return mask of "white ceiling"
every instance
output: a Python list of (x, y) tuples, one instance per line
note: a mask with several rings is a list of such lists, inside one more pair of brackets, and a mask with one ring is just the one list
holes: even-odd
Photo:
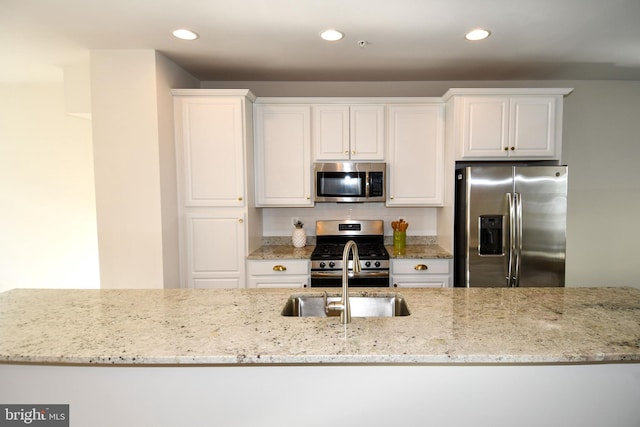
[[(61, 80), (63, 67), (87, 60), (90, 49), (157, 49), (201, 80), (305, 80), (348, 81), (602, 79), (640, 80), (640, 0), (105, 0), (0, 0), (0, 82)], [(171, 30), (185, 26), (199, 33), (201, 38), (191, 43), (171, 37)], [(491, 38), (481, 42), (465, 41), (464, 32), (476, 27), (491, 29)], [(329, 26), (345, 32), (344, 40), (331, 43), (320, 40), (318, 33)], [(362, 39), (368, 43), (363, 49), (358, 44)]]

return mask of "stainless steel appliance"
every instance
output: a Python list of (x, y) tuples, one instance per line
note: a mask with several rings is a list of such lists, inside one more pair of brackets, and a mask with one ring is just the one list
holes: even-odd
[(314, 163), (314, 170), (315, 194), (314, 201), (319, 202), (339, 202), (343, 203), (354, 202), (385, 202), (385, 187), (386, 163), (363, 163), (343, 162), (341, 163)]
[[(311, 255), (311, 287), (340, 287), (342, 275), (342, 257), (345, 244), (350, 240), (356, 241), (358, 249), (361, 271), (349, 278), (349, 287), (389, 287), (389, 255), (384, 245), (384, 224), (382, 220), (330, 220), (330, 221), (316, 221), (316, 246)], [(350, 270), (353, 262), (351, 255), (348, 262)]]
[(520, 287), (564, 286), (565, 269), (567, 191), (567, 166), (515, 166), (471, 166), (456, 170), (456, 196), (454, 262), (454, 285), (464, 287)]

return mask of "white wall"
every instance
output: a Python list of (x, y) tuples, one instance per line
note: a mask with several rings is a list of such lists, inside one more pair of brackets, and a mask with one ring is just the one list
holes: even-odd
[(64, 83), (40, 84), (0, 84), (0, 292), (16, 287), (31, 288), (99, 288), (99, 280), (91, 121), (65, 115)]
[(436, 236), (436, 209), (430, 208), (385, 208), (384, 203), (346, 204), (326, 203), (328, 204), (318, 204), (313, 208), (263, 208), (263, 235), (268, 236), (290, 236), (293, 230), (292, 218), (298, 218), (304, 223), (304, 227), (308, 236), (315, 236), (315, 221), (321, 220), (358, 219), (363, 220), (367, 219), (384, 220), (385, 226), (384, 234), (390, 237), (393, 233), (391, 226), (391, 221), (395, 221), (401, 218), (409, 223), (408, 236)]
[(100, 50), (91, 52), (91, 82), (98, 235), (100, 256), (101, 286), (105, 288), (163, 288), (162, 232), (160, 188), (160, 165), (159, 161), (155, 53), (151, 50)]
[(158, 124), (158, 143), (160, 167), (161, 205), (163, 278), (164, 288), (174, 288), (180, 286), (179, 258), (177, 194), (176, 181), (176, 161), (174, 140), (173, 99), (171, 92), (171, 88), (198, 88), (200, 82), (162, 54), (156, 53), (155, 57), (156, 65), (156, 81)]
[(174, 85), (192, 87), (200, 83), (169, 60), (153, 50), (100, 50), (91, 52), (91, 83), (98, 234), (100, 252), (101, 284), (102, 288), (158, 288), (178, 286), (177, 232), (177, 209), (175, 179), (175, 155), (173, 149), (173, 111), (170, 90)]

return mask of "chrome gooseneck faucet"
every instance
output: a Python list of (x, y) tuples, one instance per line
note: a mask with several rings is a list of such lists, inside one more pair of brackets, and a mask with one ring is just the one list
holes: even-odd
[(353, 272), (358, 274), (361, 270), (357, 246), (354, 240), (350, 240), (344, 245), (342, 264), (342, 294), (340, 302), (332, 302), (325, 306), (328, 312), (329, 310), (340, 311), (340, 319), (342, 324), (351, 323), (351, 313), (349, 300), (348, 279), (348, 272), (349, 268), (348, 263), (350, 250), (352, 253), (352, 258)]

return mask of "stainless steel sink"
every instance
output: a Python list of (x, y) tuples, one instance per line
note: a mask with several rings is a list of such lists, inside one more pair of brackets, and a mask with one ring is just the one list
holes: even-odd
[[(385, 317), (406, 316), (411, 315), (403, 295), (398, 294), (389, 294), (369, 296), (349, 296), (352, 317)], [(340, 312), (333, 312), (325, 313), (325, 300), (323, 295), (317, 295), (299, 294), (290, 296), (285, 305), (281, 314), (284, 316), (301, 317), (327, 317), (340, 316)], [(326, 302), (340, 301), (340, 296), (328, 296)]]

